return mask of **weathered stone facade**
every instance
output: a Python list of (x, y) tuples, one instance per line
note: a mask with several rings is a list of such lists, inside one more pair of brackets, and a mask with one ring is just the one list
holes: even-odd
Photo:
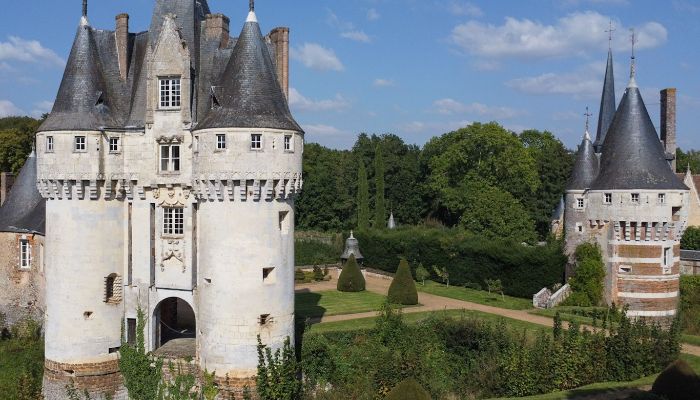
[(6, 200), (9, 193), (14, 182), (14, 175), (9, 172), (0, 172), (0, 206), (2, 206)]
[[(44, 250), (44, 238), (41, 234), (31, 233), (0, 232), (0, 282), (2, 282), (0, 289), (0, 313), (5, 314), (7, 327), (28, 318), (38, 322), (43, 321), (45, 306)], [(32, 258), (29, 266), (23, 268), (20, 262), (22, 241), (26, 241), (32, 254)]]

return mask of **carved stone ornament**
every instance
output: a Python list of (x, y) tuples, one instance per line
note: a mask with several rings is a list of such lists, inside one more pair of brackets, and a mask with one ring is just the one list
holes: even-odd
[(157, 188), (152, 191), (153, 198), (156, 200), (156, 204), (162, 207), (186, 207), (191, 194), (191, 190), (177, 187), (173, 188)]
[(182, 248), (184, 243), (178, 239), (168, 239), (164, 241), (162, 248), (162, 260), (160, 264), (162, 273), (167, 268), (173, 268), (182, 267), (182, 273), (186, 273), (186, 267), (184, 259), (184, 252)]

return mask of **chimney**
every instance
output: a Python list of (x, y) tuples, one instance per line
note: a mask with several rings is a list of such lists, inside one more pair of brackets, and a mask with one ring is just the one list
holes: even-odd
[(115, 35), (120, 74), (121, 80), (126, 80), (128, 76), (128, 70), (130, 61), (129, 58), (129, 15), (125, 13), (115, 16), (116, 24)]
[(230, 22), (229, 18), (222, 14), (207, 14), (205, 22), (205, 37), (208, 39), (215, 39), (220, 41), (219, 48), (226, 48), (229, 43), (230, 33), (229, 28)]
[(275, 49), (275, 58), (277, 70), (277, 74), (280, 85), (287, 98), (289, 97), (289, 28), (283, 27), (279, 27), (274, 29), (270, 32), (269, 37)]
[(676, 88), (667, 88), (660, 91), (660, 104), (661, 108), (660, 115), (661, 120), (660, 129), (660, 138), (664, 145), (666, 156), (674, 172), (676, 171), (676, 150), (677, 146), (676, 141)]

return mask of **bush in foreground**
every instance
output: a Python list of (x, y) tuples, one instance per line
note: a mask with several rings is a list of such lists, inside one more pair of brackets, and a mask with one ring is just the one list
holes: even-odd
[(337, 290), (343, 292), (360, 292), (365, 290), (365, 280), (353, 254), (351, 256), (343, 267), (337, 283)]
[(405, 305), (414, 305), (418, 304), (418, 296), (416, 287), (411, 272), (410, 268), (406, 259), (401, 259), (395, 276), (388, 290), (388, 299), (390, 303)]
[(409, 378), (396, 385), (387, 396), (386, 400), (432, 400), (429, 394), (415, 379)]
[(690, 400), (697, 399), (700, 394), (700, 379), (690, 366), (684, 361), (679, 359), (670, 364), (657, 378), (652, 387), (652, 393), (670, 400)]

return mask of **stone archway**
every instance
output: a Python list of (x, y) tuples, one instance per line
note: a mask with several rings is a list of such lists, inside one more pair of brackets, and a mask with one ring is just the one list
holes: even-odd
[(154, 327), (154, 351), (174, 339), (196, 339), (196, 319), (194, 311), (188, 303), (180, 298), (172, 297), (162, 300), (156, 307), (153, 315)]

